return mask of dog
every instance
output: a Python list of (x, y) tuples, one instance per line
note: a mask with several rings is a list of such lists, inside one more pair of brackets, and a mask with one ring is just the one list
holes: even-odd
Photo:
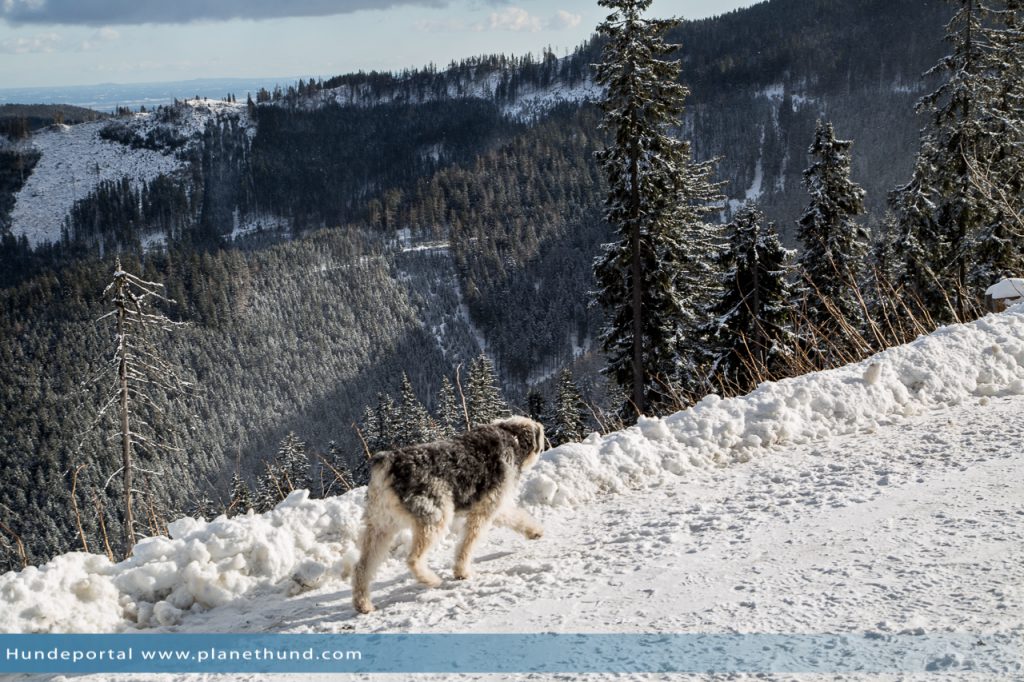
[(377, 453), (371, 458), (363, 527), (360, 539), (360, 556), (353, 572), (352, 595), (354, 609), (365, 614), (374, 610), (370, 597), (370, 585), (377, 569), (389, 552), (395, 535), (403, 527), (412, 527), (412, 545), (407, 561), (410, 571), (419, 582), (430, 587), (438, 587), (442, 581), (425, 563), (425, 558), (432, 546), (445, 534), (455, 514), (464, 514), (466, 518), (464, 535), (457, 548), (453, 576), (460, 580), (469, 579), (472, 551), (491, 523), (513, 529), (531, 539), (541, 538), (544, 529), (527, 512), (513, 505), (512, 498), (522, 472), (533, 466), (544, 449), (544, 429), (540, 423), (524, 417), (512, 417), (475, 428), (454, 438)]

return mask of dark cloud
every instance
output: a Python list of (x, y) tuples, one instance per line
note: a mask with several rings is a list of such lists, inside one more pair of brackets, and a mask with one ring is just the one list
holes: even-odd
[(41, 23), (52, 24), (103, 25), (154, 23), (175, 24), (205, 20), (262, 19), (335, 15), (370, 9), (383, 9), (405, 5), (440, 7), (448, 5), (448, 0), (0, 0), (0, 17), (13, 24)]

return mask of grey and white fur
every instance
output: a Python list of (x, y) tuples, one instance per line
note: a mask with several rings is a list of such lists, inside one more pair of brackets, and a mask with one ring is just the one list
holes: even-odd
[(527, 512), (513, 505), (512, 498), (521, 473), (536, 462), (545, 445), (543, 425), (526, 417), (512, 417), (473, 429), (454, 438), (377, 453), (371, 460), (363, 527), (360, 539), (360, 556), (353, 573), (352, 592), (354, 609), (362, 613), (371, 613), (370, 585), (378, 567), (389, 552), (396, 533), (404, 527), (411, 527), (413, 532), (412, 546), (407, 561), (410, 571), (419, 582), (431, 587), (441, 585), (441, 579), (425, 565), (425, 558), (430, 549), (446, 532), (455, 514), (466, 514), (465, 530), (456, 552), (453, 575), (457, 579), (469, 579), (471, 557), (474, 547), (492, 523), (513, 529), (532, 539), (541, 537), (544, 529)]

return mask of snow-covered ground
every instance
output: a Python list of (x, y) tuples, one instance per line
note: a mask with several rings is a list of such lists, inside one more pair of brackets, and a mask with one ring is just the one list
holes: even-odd
[[(707, 399), (688, 411), (548, 452), (524, 481), (521, 499), (546, 525), (545, 538), (531, 542), (497, 529), (479, 549), (474, 579), (428, 590), (411, 581), (399, 547), (373, 586), (377, 612), (357, 618), (351, 608), (349, 587), (337, 576), (352, 559), (363, 491), (325, 500), (308, 500), (299, 491), (269, 514), (203, 522), (183, 519), (171, 527), (173, 539), (155, 538), (139, 543), (135, 557), (119, 565), (82, 554), (62, 555), (46, 566), (0, 576), (0, 629), (10, 632), (153, 630), (215, 632), (685, 632), (846, 633), (882, 638), (898, 634), (970, 633), (982, 641), (972, 650), (951, 652), (935, 665), (954, 674), (968, 673), (973, 658), (1024, 633), (1024, 305), (967, 325), (952, 326), (856, 365), (763, 386), (748, 396), (729, 400)], [(451, 536), (432, 554), (431, 563), (450, 578)], [(174, 680), (202, 680), (203, 676), (177, 675)]]
[(151, 131), (162, 128), (171, 131), (175, 137), (190, 141), (200, 138), (208, 125), (215, 121), (236, 118), (243, 127), (248, 127), (246, 105), (209, 100), (190, 100), (179, 104), (179, 115), (171, 122), (162, 122), (155, 113), (137, 114), (130, 117), (72, 125), (55, 125), (33, 135), (25, 144), (41, 152), (41, 158), (17, 195), (12, 213), (12, 228), (15, 235), (25, 235), (32, 246), (59, 241), (64, 220), (75, 203), (86, 197), (102, 182), (129, 178), (136, 188), (162, 174), (172, 174), (185, 166), (174, 152), (135, 147), (102, 138), (99, 132), (109, 125), (123, 125), (142, 139)]
[(147, 149), (138, 149), (100, 138), (99, 133), (110, 122), (99, 121), (71, 126), (55, 125), (32, 136), (30, 145), (41, 153), (41, 158), (18, 194), (12, 213), (12, 229), (16, 236), (25, 235), (33, 247), (42, 243), (59, 241), (64, 220), (75, 203), (87, 196), (103, 181), (118, 181), (127, 175), (136, 186), (161, 174), (169, 174), (181, 167), (181, 162), (173, 156)]

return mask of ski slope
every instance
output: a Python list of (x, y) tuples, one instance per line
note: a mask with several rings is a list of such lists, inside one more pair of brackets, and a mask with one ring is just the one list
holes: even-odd
[[(120, 564), (82, 554), (62, 555), (46, 566), (0, 576), (0, 629), (9, 632), (113, 631), (234, 632), (677, 632), (851, 633), (872, 637), (960, 632), (980, 637), (972, 650), (952, 651), (929, 664), (956, 677), (969, 677), (973, 658), (1024, 633), (1024, 306), (965, 325), (952, 326), (856, 365), (763, 386), (747, 397), (709, 400), (663, 420), (646, 420), (632, 429), (549, 451), (523, 482), (521, 500), (547, 527), (544, 538), (532, 542), (496, 529), (479, 550), (472, 581), (451, 581), (452, 536), (433, 552), (430, 564), (449, 580), (433, 591), (415, 584), (404, 567), (404, 547), (398, 547), (374, 584), (375, 613), (357, 617), (351, 608), (349, 586), (337, 577), (353, 559), (362, 491), (326, 500), (308, 500), (300, 490), (269, 514), (204, 522), (185, 519), (171, 526), (172, 537), (140, 542), (134, 558)], [(119, 676), (119, 680), (204, 680), (208, 676)]]

